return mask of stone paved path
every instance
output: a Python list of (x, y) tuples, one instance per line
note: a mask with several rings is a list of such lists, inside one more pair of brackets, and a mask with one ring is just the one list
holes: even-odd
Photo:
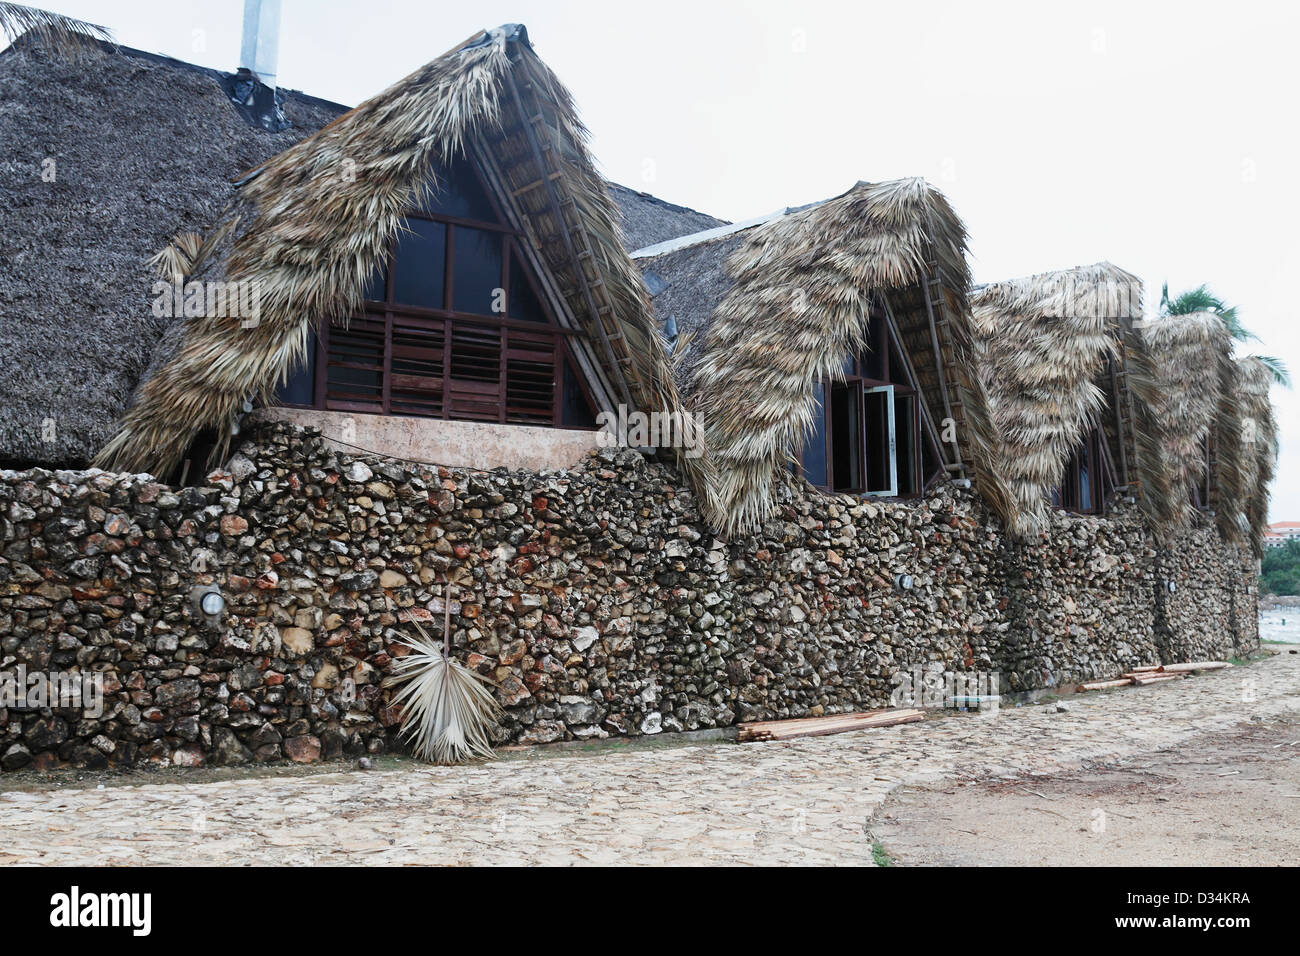
[(1008, 775), (1079, 767), (1080, 761), (1163, 748), (1243, 721), (1300, 711), (1300, 656), (1284, 653), (1256, 664), (1145, 688), (1070, 697), (1064, 714), (1051, 705), (1004, 709), (993, 717), (949, 716), (900, 727), (781, 743), (735, 745), (726, 743), (501, 761), (468, 768), (422, 768), (68, 790), (0, 793), (0, 864), (316, 864), (871, 863), (871, 837), (865, 825), (886, 794), (899, 784), (944, 775)]

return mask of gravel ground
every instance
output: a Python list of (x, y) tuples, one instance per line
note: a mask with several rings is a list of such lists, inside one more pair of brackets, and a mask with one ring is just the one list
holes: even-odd
[(1050, 865), (1062, 863), (1095, 866), (1164, 865), (1190, 866), (1293, 865), (1300, 854), (1300, 829), (1293, 822), (1300, 809), (1300, 719), (1293, 717), (1261, 723), (1251, 721), (1225, 732), (1195, 737), (1170, 748), (1111, 761), (1089, 761), (1085, 770), (1028, 775), (1012, 780), (948, 780), (939, 785), (898, 788), (875, 816), (873, 830), (887, 857), (902, 865)]
[[(56, 778), (0, 781), (0, 864), (573, 864), (594, 863), (871, 864), (882, 824), (879, 808), (897, 788), (957, 781), (1023, 781), (1025, 775), (1065, 773), (1167, 749), (1194, 755), (1205, 738), (1254, 722), (1281, 727), (1300, 714), (1300, 655), (1283, 650), (1260, 662), (1174, 682), (1070, 697), (1061, 713), (1055, 702), (1002, 710), (994, 715), (944, 715), (906, 726), (779, 743), (622, 746), (587, 752), (564, 751), (456, 768), (423, 767), (405, 762), (369, 772), (262, 773), (236, 777), (163, 777), (146, 783)], [(1291, 773), (1292, 761), (1262, 762), (1251, 773)], [(1077, 862), (1062, 850), (1048, 862)], [(1030, 794), (1048, 810), (1056, 805)]]

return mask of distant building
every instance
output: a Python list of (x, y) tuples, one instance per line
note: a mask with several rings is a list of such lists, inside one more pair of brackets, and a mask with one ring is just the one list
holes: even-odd
[(1290, 540), (1300, 538), (1300, 522), (1278, 522), (1269, 525), (1263, 537), (1263, 547), (1268, 548), (1275, 548), (1284, 546)]

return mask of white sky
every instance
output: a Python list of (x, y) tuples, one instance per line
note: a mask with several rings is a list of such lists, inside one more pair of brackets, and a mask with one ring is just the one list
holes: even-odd
[[(733, 0), (426, 2), (415, 0), (283, 0), (279, 84), (353, 106), (486, 26), (525, 22), (538, 53), (570, 88), (593, 135), (592, 147), (608, 178), (727, 219), (740, 219), (838, 194), (857, 181), (922, 175), (944, 190), (969, 227), (976, 281), (988, 281), (1107, 259), (1143, 277), (1151, 310), (1166, 279), (1175, 292), (1207, 281), (1264, 341), (1246, 349), (1282, 356), (1300, 378), (1300, 331), (1292, 320), (1300, 245), (1293, 223), (1300, 208), (1300, 143), (1295, 100), (1300, 90), (1300, 4), (1088, 2), (1069, 4)], [(34, 0), (35, 4), (104, 24), (125, 44), (229, 71), (237, 67), (242, 0)], [(1272, 520), (1300, 520), (1300, 436), (1287, 427), (1300, 410), (1300, 394), (1274, 389), (1283, 434), (1282, 459), (1273, 491)]]

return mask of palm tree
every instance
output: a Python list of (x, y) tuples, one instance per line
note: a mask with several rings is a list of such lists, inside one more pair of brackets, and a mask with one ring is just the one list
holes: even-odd
[[(1235, 306), (1229, 306), (1204, 284), (1171, 298), (1167, 282), (1162, 289), (1160, 309), (1161, 315), (1166, 317), (1202, 312), (1208, 312), (1218, 315), (1228, 330), (1233, 340), (1239, 342), (1259, 341), (1258, 336), (1246, 329), (1239, 319)], [(1285, 362), (1278, 357), (1257, 355), (1256, 358), (1269, 368), (1276, 383), (1287, 388), (1291, 388), (1291, 378)]]
[(21, 36), (28, 36), (44, 48), (69, 59), (77, 59), (87, 52), (98, 49), (101, 41), (112, 42), (111, 33), (104, 27), (41, 9), (8, 2), (0, 2), (0, 30), (11, 44)]

